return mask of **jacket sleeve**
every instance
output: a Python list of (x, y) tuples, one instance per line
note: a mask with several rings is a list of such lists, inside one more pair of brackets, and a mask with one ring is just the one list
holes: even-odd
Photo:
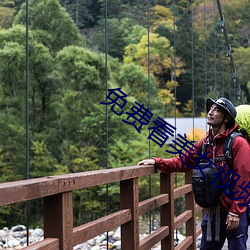
[(175, 172), (185, 172), (190, 171), (194, 168), (196, 167), (195, 158), (196, 160), (199, 156), (196, 152), (197, 150), (198, 152), (201, 147), (202, 141), (200, 141), (195, 144), (196, 149), (193, 147), (191, 151), (186, 151), (182, 150), (183, 154), (180, 154), (179, 157), (172, 158), (168, 159), (159, 158), (155, 157), (153, 158), (155, 161), (155, 165), (157, 169), (166, 174), (172, 173)]
[[(233, 162), (233, 171), (239, 175), (234, 177), (235, 184), (234, 191), (234, 199), (242, 197), (241, 199), (237, 200), (233, 200), (229, 211), (240, 215), (247, 209), (247, 204), (250, 200), (250, 198), (249, 197), (246, 201), (245, 199), (249, 196), (248, 195), (250, 196), (250, 146), (248, 142), (243, 138), (239, 136), (238, 135), (233, 142), (232, 148)], [(244, 203), (246, 205), (240, 205)], [(245, 191), (243, 189), (244, 187)]]

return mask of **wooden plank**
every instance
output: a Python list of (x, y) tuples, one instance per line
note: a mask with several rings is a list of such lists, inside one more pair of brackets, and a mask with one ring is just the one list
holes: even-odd
[(59, 239), (53, 238), (46, 238), (48, 239), (44, 239), (43, 241), (32, 244), (26, 247), (22, 248), (24, 250), (59, 250)]
[(189, 220), (192, 216), (192, 211), (190, 210), (188, 210), (184, 212), (174, 219), (174, 229), (176, 229), (182, 225)]
[(156, 244), (160, 241), (165, 238), (169, 235), (169, 227), (167, 226), (163, 226), (165, 227), (161, 227), (151, 234), (145, 238), (140, 241), (140, 250), (146, 250), (150, 249)]
[(0, 184), (0, 206), (16, 203), (44, 197), (44, 196), (53, 195), (57, 193), (58, 193), (58, 180), (55, 176), (55, 178), (43, 177), (45, 178), (37, 178), (26, 180), (17, 181), (13, 182), (3, 183)]
[(157, 172), (154, 166), (150, 165), (145, 165), (143, 166), (131, 166), (111, 169), (103, 170), (90, 171), (86, 172), (71, 174), (64, 175), (58, 176), (59, 180), (59, 187), (61, 192), (91, 187), (114, 182), (118, 182), (124, 180), (140, 177), (138, 176), (147, 176), (153, 174)]
[(183, 195), (188, 194), (186, 193), (192, 192), (192, 186), (191, 184), (187, 184), (180, 187), (176, 188), (175, 187), (174, 194), (174, 199), (176, 199)]
[(165, 204), (169, 202), (169, 198), (168, 194), (161, 194), (159, 195), (146, 200), (139, 203), (139, 215), (142, 215), (152, 210)]
[(203, 208), (196, 204), (195, 209), (195, 213), (197, 213), (203, 210)]
[(119, 211), (103, 217), (93, 221), (77, 227), (73, 229), (73, 240), (74, 246), (81, 243), (93, 238), (96, 236), (113, 229), (129, 221), (131, 221), (131, 213), (130, 209), (124, 209)]
[(168, 236), (161, 241), (161, 250), (173, 250), (174, 248), (174, 197), (174, 181), (173, 174), (166, 175), (162, 173), (160, 175), (160, 193), (163, 194), (169, 194), (169, 201), (168, 203), (161, 206), (160, 212), (161, 222), (161, 226), (168, 226), (169, 228), (169, 232)]
[(179, 243), (175, 248), (175, 250), (182, 250), (190, 248), (193, 243), (193, 237), (191, 236), (186, 237), (181, 243)]
[(145, 176), (156, 173), (156, 170), (154, 166), (132, 166), (128, 167), (124, 167), (112, 169), (91, 171), (78, 173), (61, 175), (57, 176), (50, 176), (41, 178), (37, 178), (26, 180), (22, 180), (13, 182), (1, 183), (0, 186), (0, 206), (21, 202), (44, 197), (57, 194), (57, 193), (70, 191), (85, 188), (116, 182), (133, 178), (136, 178), (140, 176)]
[(201, 236), (202, 230), (201, 225), (199, 225), (196, 229), (196, 236), (197, 238), (200, 234)]
[(44, 238), (59, 238), (60, 249), (67, 250), (73, 250), (73, 217), (72, 196), (72, 192), (65, 192), (67, 193), (58, 194), (53, 196), (45, 197), (44, 200)]
[(138, 250), (139, 250), (139, 195), (138, 178), (134, 178), (136, 179), (133, 179), (121, 181), (120, 186), (120, 203), (121, 209), (131, 209), (132, 220), (126, 223), (121, 226), (121, 249)]

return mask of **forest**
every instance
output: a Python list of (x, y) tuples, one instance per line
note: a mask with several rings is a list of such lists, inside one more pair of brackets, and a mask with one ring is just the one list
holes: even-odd
[[(165, 157), (174, 157), (165, 151), (168, 146), (149, 141), (149, 127), (153, 127), (153, 121), (170, 117), (205, 117), (205, 98), (225, 96), (237, 105), (250, 102), (250, 2), (246, 0), (220, 0), (225, 20), (220, 19), (217, 2), (213, 0), (143, 0), (20, 0), (1, 0), (0, 6), (0, 183), (31, 178), (134, 165), (142, 159), (154, 156)], [(106, 212), (107, 206), (106, 202), (107, 186), (84, 190), (74, 192), (75, 225), (97, 218)], [(15, 225), (25, 220), (25, 203), (19, 205), (0, 207), (0, 227)], [(150, 112), (150, 120), (138, 128), (129, 114), (136, 105)], [(30, 205), (30, 225), (41, 225), (42, 201), (33, 201)], [(109, 203), (109, 211), (115, 211), (119, 206), (118, 184), (114, 183), (108, 187)], [(119, 103), (115, 108), (107, 104), (110, 89), (117, 89), (125, 93), (123, 103)], [(149, 192), (149, 180), (143, 177), (140, 181), (140, 199), (145, 199)], [(151, 180), (150, 192), (156, 193), (160, 185), (157, 178)], [(230, 48), (228, 48), (222, 30), (222, 21), (225, 21)], [(233, 56), (234, 63), (237, 73), (233, 71), (229, 58), (229, 54)], [(176, 178), (176, 185), (180, 185), (183, 178)], [(201, 136), (197, 131), (194, 138), (190, 138), (196, 140)]]

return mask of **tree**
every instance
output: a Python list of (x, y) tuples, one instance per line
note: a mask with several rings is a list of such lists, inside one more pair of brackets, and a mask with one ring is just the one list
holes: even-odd
[[(104, 18), (107, 13), (108, 18), (117, 18), (121, 19), (125, 17), (127, 17), (130, 19), (136, 20), (138, 22), (142, 20), (144, 16), (144, 13), (146, 10), (145, 2), (142, 0), (129, 1), (125, 0), (118, 1), (114, 0), (110, 0), (106, 2), (104, 1), (106, 0), (98, 0), (99, 4), (103, 7), (101, 7), (101, 11), (103, 18)], [(107, 3), (107, 12), (106, 14), (106, 7), (105, 3)]]
[(0, 79), (3, 85), (4, 89), (4, 95), (13, 97), (13, 106), (18, 105), (18, 109), (20, 110), (22, 106), (22, 102), (17, 98), (20, 97), (18, 93), (24, 93), (24, 88), (23, 90), (22, 84), (25, 79), (24, 75), (25, 69), (25, 59), (24, 46), (21, 45), (15, 42), (4, 43), (4, 47), (0, 51), (0, 63), (1, 67), (0, 70), (1, 74), (0, 75)]
[[(50, 76), (52, 69), (52, 58), (49, 49), (35, 39), (34, 32), (30, 31), (29, 46), (29, 50), (30, 54), (29, 59), (29, 84), (31, 89), (30, 93), (31, 103), (31, 124), (37, 131), (41, 131), (45, 123), (47, 122), (45, 114), (50, 102), (50, 94), (54, 91)], [(0, 54), (2, 66), (1, 68), (2, 74), (2, 81), (5, 87), (5, 95), (19, 96), (17, 92), (21, 94), (20, 97), (25, 96), (25, 53), (25, 27), (17, 25), (10, 29), (0, 33), (0, 39), (5, 45), (2, 49), (2, 57)], [(23, 110), (24, 107), (23, 102), (19, 102), (12, 105), (22, 105), (19, 110)]]
[[(158, 34), (152, 33), (149, 36), (150, 42), (149, 40), (150, 46), (149, 51), (150, 55), (149, 56), (150, 62), (148, 62), (148, 36), (142, 36), (139, 43), (135, 44), (129, 44), (125, 49), (124, 64), (134, 62), (141, 65), (144, 69), (146, 73), (149, 66), (150, 67), (150, 71), (154, 74), (157, 79), (158, 84), (161, 88), (163, 84), (164, 85), (167, 80), (171, 80), (172, 78), (174, 64), (173, 63), (173, 48), (165, 37), (160, 37)], [(182, 71), (183, 65), (180, 59), (176, 71), (177, 77)]]
[(16, 11), (12, 8), (5, 7), (1, 7), (1, 4), (0, 7), (0, 30), (1, 28), (6, 29), (10, 27), (11, 27), (14, 17), (14, 12)]
[[(106, 53), (106, 49), (109, 55), (122, 61), (124, 53), (124, 48), (130, 43), (128, 38), (132, 31), (134, 23), (135, 24), (133, 20), (128, 18), (124, 18), (120, 19), (116, 18), (107, 19), (107, 30), (105, 31), (105, 28), (104, 19), (101, 20), (98, 25), (94, 28), (88, 33), (87, 38), (88, 46), (91, 50)], [(103, 39), (104, 35), (105, 37), (105, 32), (107, 33), (107, 38), (106, 45)]]
[[(144, 72), (148, 72), (148, 67), (150, 67), (150, 72), (154, 75), (156, 79), (157, 85), (162, 91), (166, 91), (164, 95), (159, 96), (166, 98), (166, 93), (170, 98), (171, 94), (167, 89), (168, 82), (172, 82), (173, 78), (174, 71), (173, 48), (165, 37), (160, 37), (158, 34), (152, 33), (149, 36), (150, 41), (148, 42), (148, 36), (142, 36), (139, 43), (135, 44), (131, 44), (126, 47), (125, 50), (124, 62), (125, 64), (133, 62), (133, 63), (141, 65), (144, 70)], [(178, 77), (183, 70), (183, 64), (179, 57), (177, 58), (178, 62), (175, 73)], [(148, 52), (148, 44), (150, 42), (150, 47)], [(148, 63), (148, 59), (150, 60)], [(162, 102), (164, 101), (162, 98)]]
[(47, 147), (44, 142), (34, 141), (32, 143), (31, 149), (33, 157), (32, 158), (30, 163), (31, 167), (30, 168), (30, 172), (31, 178), (43, 177), (46, 176), (53, 175), (57, 172), (55, 170), (56, 160), (52, 157), (51, 152), (48, 151)]
[(249, 96), (250, 90), (249, 85), (250, 87), (250, 74), (249, 70), (250, 64), (249, 65), (250, 48), (238, 47), (240, 48), (235, 49), (234, 57), (238, 75), (241, 77), (237, 79), (241, 84), (241, 86), (244, 91), (244, 93), (246, 96), (244, 99), (246, 98), (248, 100), (242, 100), (245, 101), (248, 103), (250, 100)]
[(122, 65), (117, 78), (117, 82), (119, 82), (121, 87), (125, 90), (126, 90), (126, 94), (131, 97), (134, 97), (140, 104), (144, 104), (146, 108), (148, 101), (149, 95), (153, 96), (155, 97), (151, 100), (150, 107), (150, 111), (154, 113), (159, 114), (163, 109), (163, 104), (161, 100), (158, 95), (159, 90), (157, 88), (155, 79), (153, 75), (148, 76), (143, 70), (141, 66), (133, 63), (128, 64)]
[[(29, 18), (30, 22), (29, 26), (30, 30), (36, 31), (36, 39), (54, 52), (60, 50), (66, 46), (73, 45), (84, 45), (84, 41), (79, 32), (73, 21), (69, 15), (63, 7), (59, 4), (58, 0), (42, 0), (38, 2), (34, 0), (30, 0), (29, 3)], [(15, 18), (14, 25), (19, 24), (26, 25), (26, 14), (25, 3), (24, 3)]]
[(78, 28), (83, 30), (85, 32), (97, 24), (99, 19), (100, 19), (100, 10), (101, 6), (98, 0), (87, 0), (83, 1), (77, 0), (60, 0), (61, 4), (67, 9), (75, 23)]
[(156, 30), (156, 29), (160, 27), (164, 27), (168, 29), (173, 30), (174, 28), (174, 24), (173, 13), (170, 8), (168, 8), (162, 5), (156, 5), (151, 8), (150, 17), (150, 23), (151, 23), (150, 27), (152, 31), (157, 33)]
[(25, 166), (25, 125), (21, 115), (18, 116), (16, 112), (13, 112), (14, 108), (3, 109), (4, 112), (0, 113), (1, 122), (0, 123), (0, 133), (1, 149), (1, 153), (3, 156), (3, 165), (1, 169), (1, 182), (9, 181), (20, 180), (25, 178), (26, 171)]

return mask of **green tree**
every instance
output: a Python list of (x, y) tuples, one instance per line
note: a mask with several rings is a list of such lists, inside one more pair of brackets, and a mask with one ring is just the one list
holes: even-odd
[(23, 97), (25, 92), (22, 86), (25, 81), (24, 74), (24, 62), (25, 60), (24, 47), (16, 42), (5, 43), (7, 42), (1, 44), (0, 51), (0, 72), (1, 94), (0, 104), (1, 110), (0, 114), (1, 118), (0, 127), (0, 139), (2, 143), (2, 148), (4, 156), (4, 162), (9, 168), (13, 170), (14, 175), (8, 175), (9, 172), (6, 170), (6, 175), (5, 180), (23, 179), (25, 175), (25, 146), (25, 137), (24, 108), (25, 100)]
[[(146, 8), (145, 2), (142, 0), (137, 0), (133, 1), (129, 0), (130, 1), (124, 0), (118, 1), (114, 0), (110, 0), (107, 2), (107, 6), (108, 12), (107, 11), (108, 18), (121, 18), (126, 17), (131, 18), (134, 20), (140, 21), (143, 19)], [(104, 18), (106, 14), (106, 9), (105, 0), (98, 0), (101, 6), (101, 12)]]
[[(29, 18), (30, 22), (29, 26), (30, 30), (36, 31), (36, 39), (54, 52), (60, 50), (66, 46), (73, 45), (84, 45), (83, 38), (80, 34), (78, 30), (70, 16), (62, 6), (60, 5), (58, 0), (42, 0), (38, 2), (34, 0), (30, 0), (29, 3)], [(24, 3), (15, 18), (14, 24), (19, 24), (26, 25), (26, 7)]]
[(168, 8), (162, 5), (155, 5), (157, 6), (153, 6), (150, 13), (150, 23), (151, 23), (150, 27), (155, 33), (155, 30), (161, 26), (171, 30), (175, 29), (174, 28), (174, 22), (173, 13), (170, 8)]
[[(107, 19), (107, 31), (106, 29), (107, 37), (106, 45), (103, 39), (105, 30), (104, 19), (100, 20), (97, 26), (92, 29), (87, 36), (88, 46), (91, 50), (96, 51), (102, 52), (104, 53), (107, 49), (107, 53), (112, 57), (117, 58), (121, 61), (124, 54), (124, 48), (129, 44), (128, 37), (131, 33), (135, 22), (131, 19), (125, 17), (121, 19), (115, 18), (111, 18)], [(107, 48), (104, 46), (107, 45)]]
[(149, 96), (154, 96), (150, 103), (150, 111), (156, 115), (163, 111), (163, 104), (159, 96), (159, 90), (158, 90), (155, 78), (152, 74), (149, 76), (144, 72), (141, 66), (133, 63), (129, 63), (131, 64), (126, 64), (121, 67), (117, 78), (117, 82), (119, 82), (121, 87), (122, 87), (128, 96), (136, 98), (134, 99), (141, 104), (143, 104), (147, 107)]
[(54, 97), (55, 101), (52, 105), (56, 113), (56, 117), (60, 123), (60, 127), (58, 130), (60, 137), (71, 141), (80, 142), (80, 138), (78, 138), (78, 133), (81, 126), (81, 119), (91, 112), (96, 104), (101, 98), (102, 91), (100, 91), (100, 87), (102, 84), (102, 77), (105, 73), (104, 59), (102, 55), (95, 54), (86, 49), (74, 46), (70, 46), (60, 51), (55, 59), (55, 68), (54, 75), (58, 83), (58, 91)]
[[(140, 42), (136, 44), (132, 44), (128, 45), (125, 49), (124, 64), (133, 62), (138, 64), (142, 66), (146, 73), (149, 65), (150, 67), (150, 72), (156, 76), (158, 84), (162, 88), (167, 80), (171, 80), (174, 66), (173, 61), (173, 48), (165, 37), (161, 37), (157, 34), (151, 33), (149, 37), (150, 41), (150, 66), (148, 63), (148, 36), (142, 36)], [(176, 70), (176, 74), (177, 76), (182, 72), (183, 64), (180, 59), (178, 62), (178, 66)]]
[[(148, 42), (148, 35), (146, 35), (141, 38), (139, 43), (135, 44), (131, 44), (126, 47), (125, 50), (124, 62), (125, 64), (133, 62), (133, 63), (141, 65), (144, 70), (144, 72), (148, 72), (148, 67), (150, 67), (150, 71), (155, 77), (157, 84), (158, 88), (161, 88), (160, 92), (164, 92), (164, 95), (160, 94), (159, 95), (162, 101), (168, 97), (172, 98), (171, 99), (170, 104), (173, 99), (170, 92), (168, 88), (169, 84), (167, 84), (173, 80), (174, 69), (173, 52), (173, 48), (170, 43), (165, 37), (161, 37), (155, 33), (150, 33), (149, 37), (150, 41)], [(183, 73), (183, 62), (178, 58), (177, 58), (178, 66), (175, 71), (175, 72), (178, 77), (182, 71)], [(148, 43), (150, 44), (150, 49), (148, 52)], [(148, 58), (151, 60), (148, 62)]]
[(16, 11), (12, 8), (5, 7), (1, 7), (1, 4), (0, 7), (0, 30), (1, 28), (6, 29), (10, 27), (11, 27), (14, 17), (14, 12)]
[(42, 177), (52, 175), (56, 174), (55, 173), (55, 169), (56, 161), (48, 150), (47, 147), (44, 142), (33, 141), (32, 143), (31, 150), (33, 152), (33, 156), (30, 162), (30, 177), (33, 178)]
[(1, 121), (0, 122), (0, 133), (1, 149), (1, 153), (3, 156), (3, 165), (1, 169), (1, 182), (18, 180), (26, 178), (25, 177), (25, 135), (24, 120), (21, 119), (23, 118), (13, 113), (13, 108), (4, 109), (0, 114)]
[[(30, 93), (31, 103), (31, 124), (36, 131), (42, 131), (44, 124), (47, 123), (45, 113), (46, 112), (50, 102), (50, 95), (54, 91), (50, 76), (52, 69), (52, 58), (49, 49), (35, 39), (34, 33), (30, 30), (29, 49), (30, 54), (29, 59), (29, 84), (31, 89)], [(16, 96), (18, 102), (12, 104), (16, 106), (21, 105), (18, 109), (24, 111), (24, 98), (21, 102), (19, 98), (23, 98), (25, 95), (25, 51), (25, 27), (17, 25), (12, 28), (1, 32), (0, 33), (0, 41), (2, 41), (2, 46), (4, 46), (1, 51), (2, 65), (1, 69), (2, 75), (2, 80), (6, 96)], [(11, 101), (15, 101), (14, 97)]]
[(86, 30), (95, 26), (100, 18), (100, 10), (101, 6), (98, 0), (87, 0), (83, 1), (79, 0), (61, 0), (62, 5), (65, 7), (70, 14), (76, 25), (79, 29), (81, 29)]
[[(249, 95), (250, 91), (250, 87), (249, 89), (250, 83), (250, 75), (249, 68), (250, 66), (249, 59), (248, 59), (250, 55), (250, 48), (238, 47), (240, 48), (235, 49), (234, 55), (238, 76), (240, 76), (241, 77), (237, 80), (240, 81), (242, 89), (244, 90), (244, 93), (243, 93), (245, 96), (243, 101), (247, 103), (250, 101)], [(237, 83), (238, 84), (240, 82), (237, 82)]]

